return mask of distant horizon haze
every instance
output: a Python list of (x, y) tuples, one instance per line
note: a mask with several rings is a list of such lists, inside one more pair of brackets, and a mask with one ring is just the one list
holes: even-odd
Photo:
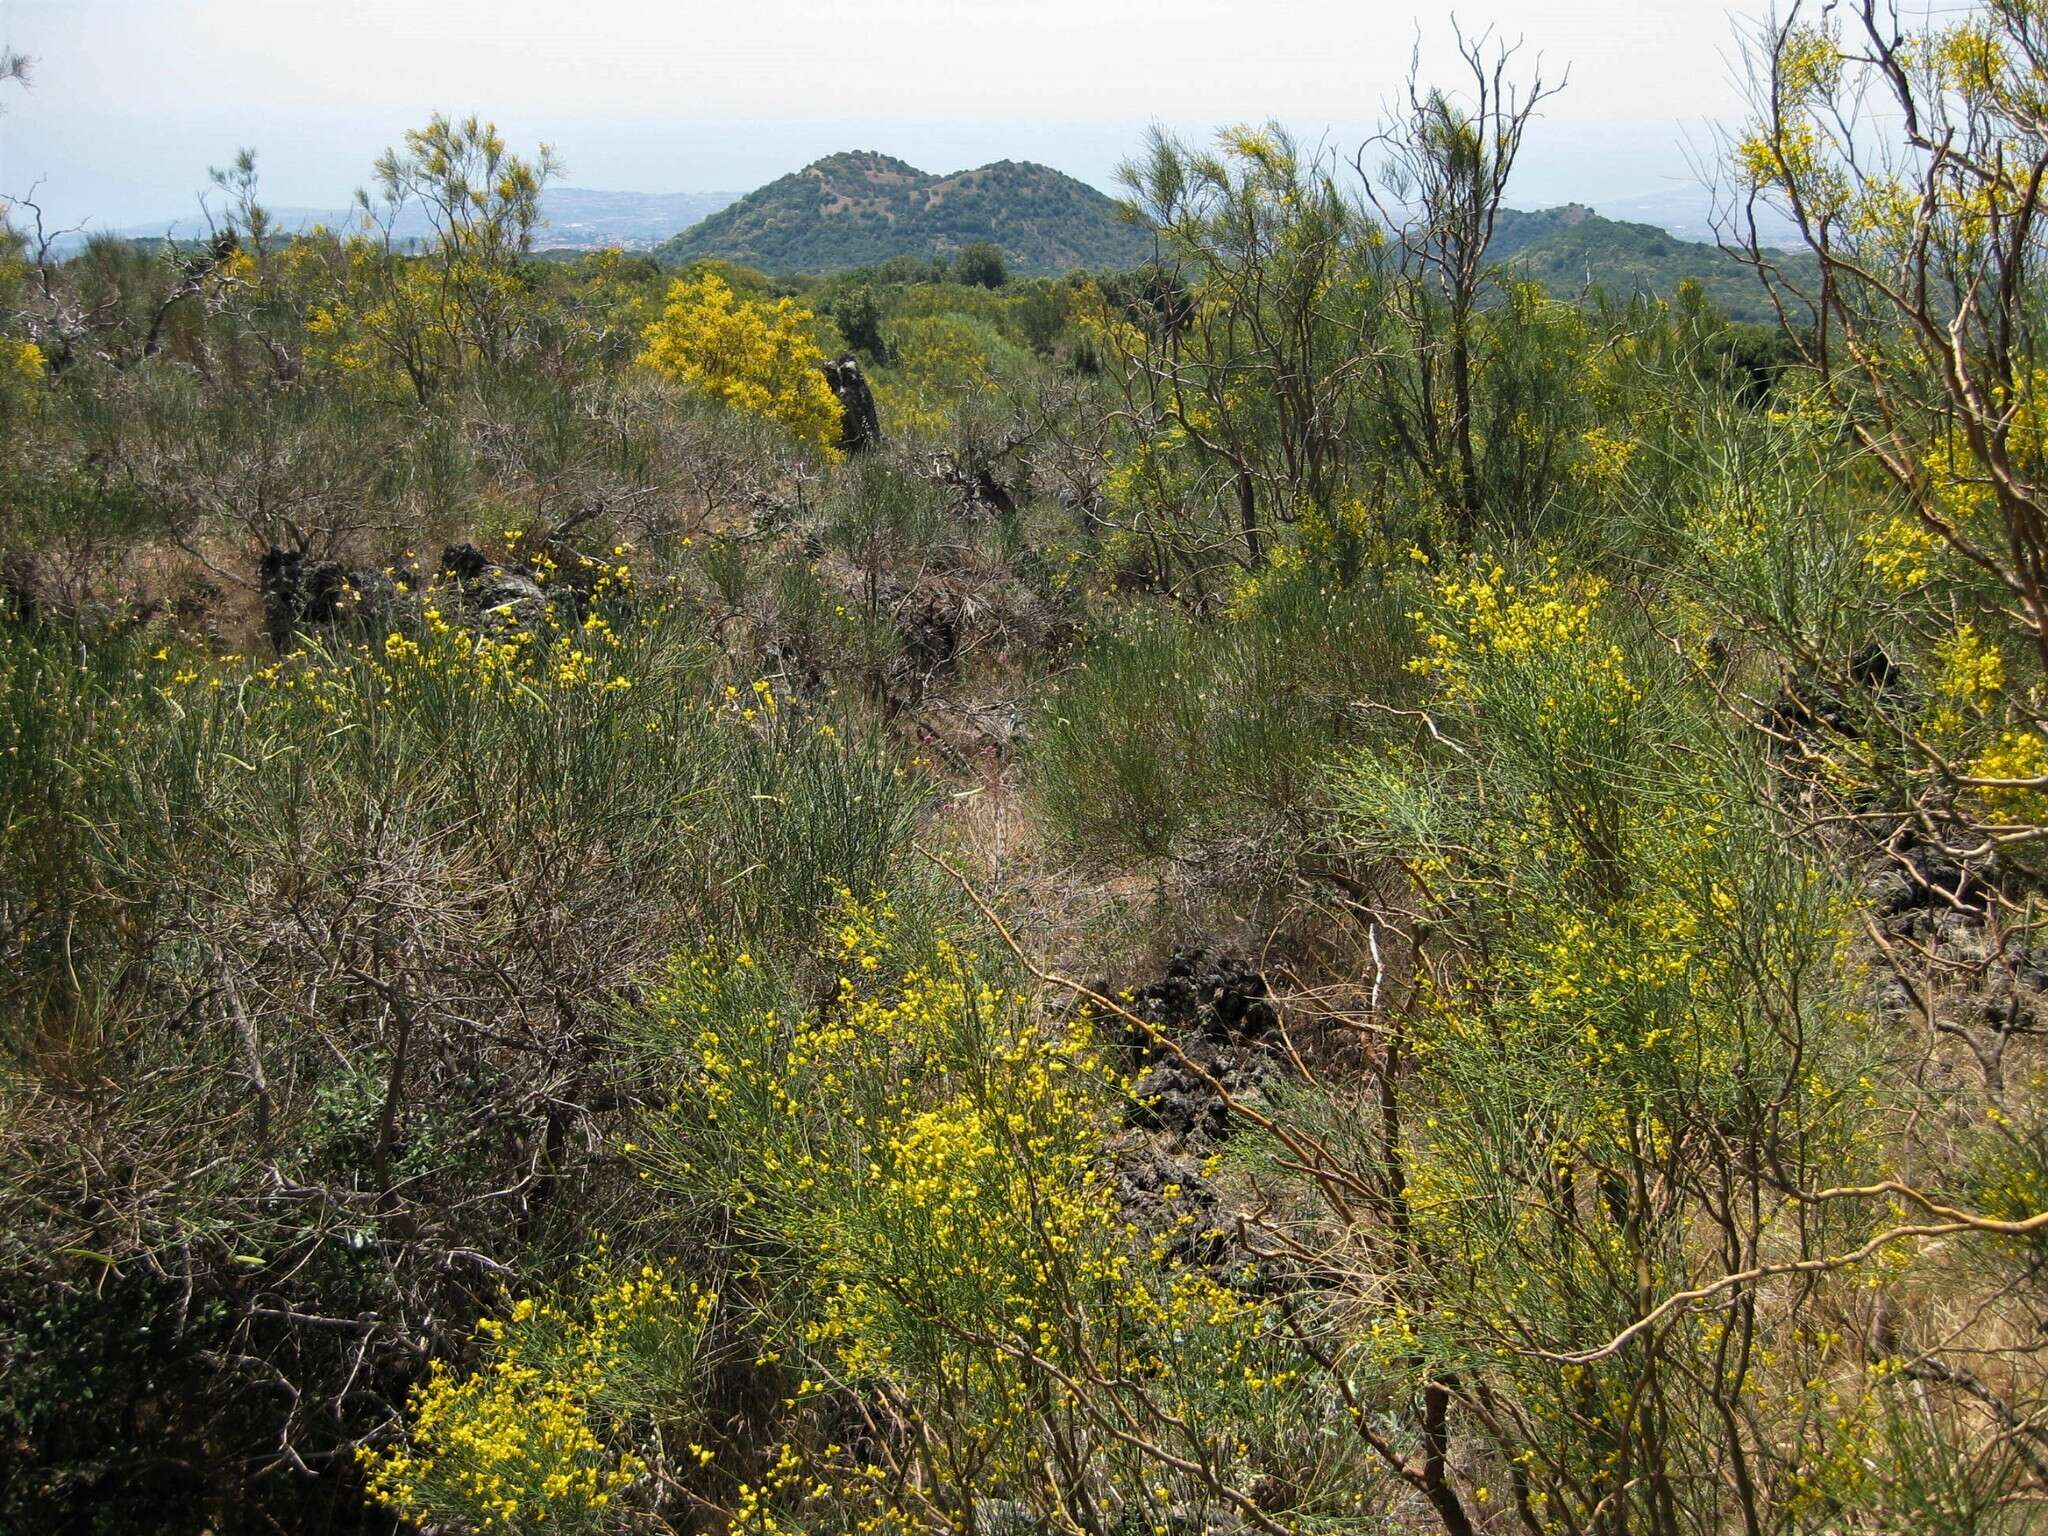
[[(0, 0), (0, 39), (35, 59), (33, 88), (0, 93), (0, 192), (18, 198), (34, 187), (51, 223), (113, 229), (192, 215), (211, 167), (253, 147), (266, 203), (308, 207), (344, 206), (380, 151), (436, 112), (491, 118), (521, 152), (547, 141), (567, 163), (566, 186), (643, 193), (744, 192), (835, 151), (872, 148), (941, 174), (1004, 159), (1039, 161), (1107, 191), (1153, 121), (1195, 140), (1231, 123), (1276, 117), (1310, 143), (1326, 137), (1348, 156), (1368, 139), (1401, 86), (1419, 37), (1425, 82), (1460, 84), (1449, 20), (1392, 4), (1270, 0), (1253, 24), (1226, 0), (1196, 0), (1171, 18), (1117, 0), (1045, 0), (1030, 12), (920, 0), (871, 0), (854, 28), (843, 11), (808, 0), (765, 0), (725, 13), (638, 0), (586, 0), (568, 29), (562, 8), (535, 0), (363, 0), (344, 9), (302, 0)], [(1534, 125), (1509, 200), (1525, 207), (1671, 197), (1706, 207), (1695, 163), (1739, 112), (1733, 12), (1656, 0), (1554, 4), (1501, 0), (1466, 26), (1524, 42), (1518, 74), (1571, 79)]]

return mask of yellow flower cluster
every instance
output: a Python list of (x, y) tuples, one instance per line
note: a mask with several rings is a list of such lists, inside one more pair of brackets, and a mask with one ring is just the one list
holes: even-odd
[(1803, 201), (1817, 212), (1831, 212), (1844, 206), (1850, 199), (1850, 183), (1834, 163), (1819, 126), (1808, 116), (1788, 117), (1781, 125), (1749, 135), (1736, 142), (1735, 162), (1747, 186), (1765, 191), (1794, 187)]
[(1898, 514), (1873, 528), (1864, 529), (1859, 538), (1863, 546), (1865, 564), (1888, 587), (1895, 591), (1909, 591), (1926, 583), (1943, 544), (1940, 536), (1917, 519)]
[[(1650, 648), (1624, 650), (1628, 621), (1592, 578), (1566, 578), (1553, 566), (1516, 585), (1497, 567), (1437, 579), (1416, 671), (1431, 680), (1459, 745), (1428, 801), (1417, 804), (1402, 762), (1374, 764), (1365, 805), (1410, 835), (1411, 869), (1447, 936), (1442, 966), (1419, 974), (1412, 1073), (1402, 1087), (1404, 1199), (1418, 1254), (1416, 1290), (1359, 1331), (1359, 1369), (1398, 1385), (1414, 1360), (1440, 1349), (1469, 1351), (1517, 1419), (1498, 1449), (1518, 1466), (1516, 1495), (1532, 1530), (1570, 1529), (1595, 1507), (1625, 1504), (1641, 1384), (1632, 1364), (1555, 1365), (1524, 1354), (1531, 1336), (1607, 1337), (1641, 1314), (1642, 1301), (1698, 1283), (1682, 1204), (1663, 1209), (1621, 1170), (1651, 1168), (1672, 1185), (1711, 1163), (1716, 1139), (1756, 1108), (1745, 1073), (1786, 1073), (1770, 1111), (1781, 1130), (1858, 1168), (1869, 1108), (1840, 1062), (1788, 1053), (1780, 1009), (1828, 1008), (1847, 1040), (1867, 1025), (1855, 1004), (1859, 924), (1852, 902), (1830, 889), (1820, 862), (1788, 856), (1741, 783), (1686, 749), (1693, 725), (1661, 708), (1632, 709), (1656, 660)], [(1670, 1346), (1693, 1351), (1734, 1392), (1784, 1380), (1710, 1338), (1722, 1315), (1706, 1311), (1666, 1321)], [(1967, 631), (1943, 648), (1940, 667), (1956, 695), (1985, 700), (2004, 683), (1997, 650)]]
[(775, 1462), (758, 1480), (740, 1483), (736, 1491), (736, 1503), (726, 1536), (792, 1536), (792, 1528), (778, 1518), (777, 1511), (782, 1499), (798, 1486), (803, 1475), (802, 1462), (793, 1446), (783, 1445), (778, 1451)]
[(953, 315), (911, 315), (899, 317), (890, 329), (891, 365), (885, 377), (875, 380), (876, 399), (895, 433), (912, 437), (937, 437), (945, 432), (966, 397), (994, 394), (996, 387), (985, 336), (971, 323)]
[(1811, 25), (1800, 25), (1788, 29), (1778, 54), (1777, 65), (1781, 89), (1789, 99), (1803, 102), (1816, 96), (1833, 93), (1842, 78), (1843, 58), (1839, 42), (1827, 29)]
[(38, 386), (44, 382), (48, 364), (45, 354), (36, 342), (24, 339), (18, 341), (0, 340), (0, 416), (11, 408), (29, 416), (38, 414), (42, 406)]
[[(651, 1176), (722, 1207), (747, 1231), (799, 1257), (809, 1300), (789, 1349), (805, 1363), (799, 1398), (837, 1386), (886, 1391), (894, 1401), (942, 1408), (952, 1447), (928, 1449), (932, 1498), (967, 1501), (1040, 1465), (1049, 1422), (1071, 1426), (1098, 1354), (1112, 1354), (1156, 1396), (1197, 1419), (1221, 1401), (1273, 1393), (1295, 1379), (1263, 1309), (1208, 1273), (1173, 1268), (1165, 1239), (1146, 1238), (1122, 1215), (1104, 1155), (1120, 1080), (1099, 1047), (1087, 1015), (1055, 1020), (985, 974), (977, 958), (941, 933), (913, 940), (887, 900), (844, 893), (829, 947), (839, 973), (828, 1004), (795, 1016), (777, 1006), (778, 986), (750, 957), (707, 952), (677, 961), (652, 1011), (677, 1042), (680, 1072), (668, 1114), (651, 1126), (645, 1158)], [(833, 1463), (817, 1470), (859, 1499), (864, 1469)]]
[[(1965, 535), (1987, 537), (1999, 506), (1993, 479), (1961, 430), (1952, 427), (1933, 436), (1919, 457), (1934, 511)], [(1993, 390), (1993, 405), (2004, 417), (2002, 449), (2005, 461), (2023, 479), (2038, 479), (2048, 467), (2048, 370), (2034, 369), (2007, 388), (2001, 385)], [(1966, 218), (1989, 218), (1990, 208), (1961, 210)]]
[(1996, 95), (2005, 84), (2011, 64), (2005, 40), (1988, 24), (1979, 21), (1962, 23), (1940, 30), (1922, 41), (1930, 63), (1943, 87), (1970, 96)]
[(482, 1319), (476, 1332), (485, 1361), (464, 1375), (437, 1360), (409, 1401), (403, 1444), (387, 1449), (363, 1447), (358, 1453), (372, 1499), (404, 1518), (421, 1524), (454, 1523), (485, 1531), (573, 1532), (602, 1530), (616, 1499), (648, 1473), (644, 1459), (612, 1445), (606, 1406), (615, 1380), (642, 1361), (691, 1358), (717, 1304), (716, 1294), (684, 1285), (650, 1265), (624, 1277), (603, 1279), (578, 1306), (521, 1298), (501, 1318)]
[(1934, 669), (1931, 679), (1931, 697), (1920, 728), (1928, 741), (1951, 753), (1962, 750), (1975, 724), (1986, 719), (2006, 680), (2003, 653), (1981, 636), (1973, 624), (1964, 623), (1933, 646)]
[[(1712, 1078), (1732, 1068), (1734, 1041), (1715, 1026), (1711, 999), (1734, 982), (1712, 933), (1735, 924), (1743, 908), (1738, 895), (1710, 874), (1723, 859), (1722, 803), (1704, 789), (1697, 802), (1628, 814), (1622, 832), (1638, 874), (1624, 897), (1603, 909), (1577, 908), (1529, 918), (1519, 939), (1453, 989), (1432, 993), (1432, 1029), (1416, 1045), (1418, 1060), (1432, 1073), (1439, 1059), (1508, 1061), (1568, 1074), (1580, 1104), (1578, 1120), (1557, 1122), (1554, 1152), (1608, 1159), (1633, 1135), (1655, 1141), (1670, 1133), (1656, 1110), (1642, 1116), (1675, 1065)], [(1540, 806), (1530, 806), (1520, 859), (1568, 869), (1573, 855)], [(1449, 1180), (1437, 1199), (1417, 1194), (1418, 1220), (1465, 1219), (1453, 1206), (1466, 1191), (1445, 1169), (1433, 1176)]]
[(1625, 477), (1637, 449), (1635, 441), (1616, 437), (1600, 426), (1583, 433), (1580, 441), (1583, 453), (1574, 470), (1576, 476), (1590, 485), (1604, 489), (1611, 489), (1619, 485)]
[(672, 285), (663, 314), (645, 328), (643, 362), (663, 374), (688, 383), (738, 409), (772, 419), (828, 457), (837, 456), (842, 410), (819, 368), (824, 356), (806, 329), (813, 316), (786, 297), (770, 305), (740, 300), (720, 277), (709, 272), (695, 281), (679, 280)]
[[(772, 721), (778, 716), (783, 705), (795, 703), (795, 696), (785, 695), (779, 700), (769, 679), (755, 679), (744, 692), (736, 684), (728, 684), (715, 707), (720, 707), (743, 722)], [(828, 737), (836, 733), (826, 726), (820, 733)]]
[[(249, 674), (241, 696), (251, 706), (261, 699), (248, 683), (281, 699), (302, 697), (326, 714), (342, 716), (377, 705), (381, 696), (450, 689), (517, 703), (544, 704), (550, 696), (580, 693), (622, 694), (633, 687), (620, 668), (621, 641), (608, 620), (595, 608), (579, 623), (550, 603), (528, 628), (503, 622), (505, 614), (486, 613), (480, 626), (452, 619), (446, 607), (453, 595), (434, 585), (425, 591), (417, 631), (390, 630), (377, 645), (357, 642), (301, 651)], [(600, 571), (590, 592), (594, 601), (630, 590), (630, 567), (585, 560)], [(158, 692), (175, 702), (178, 691), (203, 681), (211, 690), (223, 687), (224, 675), (187, 665), (176, 671)], [(544, 562), (536, 574), (544, 584), (552, 562)]]
[[(1533, 581), (1517, 584), (1500, 565), (1476, 567), (1468, 579), (1451, 572), (1433, 580), (1436, 613), (1411, 615), (1423, 627), (1424, 653), (1409, 661), (1410, 670), (1435, 680), (1449, 703), (1473, 703), (1480, 661), (1556, 665), (1570, 674), (1569, 680), (1617, 705), (1639, 701), (1643, 692), (1628, 674), (1620, 646), (1599, 635), (1595, 618), (1607, 584), (1597, 575), (1564, 576), (1553, 559)], [(1557, 710), (1555, 699), (1544, 700), (1545, 717)]]
[(2037, 730), (2010, 730), (2003, 733), (1971, 766), (1970, 777), (1993, 782), (1978, 790), (1988, 820), (1995, 823), (2032, 825), (2048, 820), (2048, 788), (2041, 787), (2042, 781), (2048, 781), (2048, 743)]
[(1963, 623), (1954, 634), (1937, 643), (1933, 651), (1941, 669), (1936, 679), (1936, 688), (1943, 696), (1974, 708), (1981, 708), (2004, 686), (2005, 672), (2003, 655), (1980, 636), (1972, 623)]

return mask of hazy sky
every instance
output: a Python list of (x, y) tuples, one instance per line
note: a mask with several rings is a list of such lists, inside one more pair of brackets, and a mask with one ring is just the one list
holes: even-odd
[[(245, 144), (258, 148), (266, 199), (276, 204), (339, 205), (362, 180), (375, 151), (436, 110), (493, 117), (516, 143), (553, 142), (577, 186), (654, 191), (743, 190), (837, 148), (878, 148), (940, 173), (1002, 157), (1042, 160), (1102, 185), (1152, 119), (1191, 131), (1269, 115), (1353, 145), (1402, 82), (1419, 23), (1427, 75), (1448, 81), (1449, 13), (1418, 14), (1412, 0), (1185, 0), (1173, 7), (1114, 0), (405, 0), (0, 0), (0, 38), (36, 60), (33, 89), (0, 88), (0, 192), (20, 194), (35, 180), (53, 217), (115, 225), (188, 212), (207, 171)], [(1696, 0), (1474, 0), (1459, 19), (1525, 41), (1553, 79), (1570, 66), (1570, 85), (1533, 132), (1516, 200), (1528, 205), (1660, 191), (1689, 178), (1682, 140), (1738, 111), (1731, 63), (1736, 13)]]

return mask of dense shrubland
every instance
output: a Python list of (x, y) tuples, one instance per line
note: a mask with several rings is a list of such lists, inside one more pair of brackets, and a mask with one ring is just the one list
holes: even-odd
[[(1137, 272), (1023, 281), (990, 260), (891, 264), (810, 284), (616, 255), (543, 263), (525, 251), (551, 156), (516, 154), (486, 123), (436, 120), (379, 160), (355, 227), (283, 239), (263, 215), (252, 156), (217, 173), (219, 237), (188, 249), (96, 244), (58, 263), (24, 204), (0, 265), (0, 946), (0, 1526), (52, 1530), (815, 1531), (2026, 1531), (2048, 1503), (2048, 1163), (2039, 849), (2048, 820), (2037, 216), (2048, 21), (2033, 0), (2002, 0), (1905, 34), (1874, 10), (1789, 21), (1756, 38), (1756, 116), (1730, 148), (1729, 240), (1784, 316), (1776, 334), (1725, 323), (1698, 292), (1556, 302), (1485, 259), (1501, 189), (1543, 89), (1476, 47), (1463, 91), (1423, 91), (1354, 166), (1262, 129), (1146, 146), (1127, 190), (1156, 258)], [(886, 438), (852, 452), (825, 361), (853, 355)], [(1787, 265), (1749, 236), (1763, 202), (1802, 223), (1812, 260)], [(386, 237), (405, 201), (436, 214), (423, 248)]]

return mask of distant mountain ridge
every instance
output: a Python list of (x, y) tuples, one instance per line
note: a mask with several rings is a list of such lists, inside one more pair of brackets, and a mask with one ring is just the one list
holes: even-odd
[(656, 254), (676, 262), (715, 257), (782, 274), (819, 273), (875, 264), (896, 256), (934, 257), (979, 241), (1000, 247), (1011, 267), (1021, 273), (1051, 275), (1082, 268), (1127, 268), (1145, 259), (1151, 247), (1145, 234), (1122, 218), (1114, 201), (1094, 188), (1045, 165), (1007, 160), (939, 177), (878, 152), (856, 151), (831, 155), (753, 191), (666, 242)]
[[(1116, 202), (1090, 186), (1043, 165), (1006, 160), (941, 178), (879, 152), (835, 153), (746, 194), (657, 247), (656, 256), (677, 263), (716, 257), (788, 277), (875, 265), (897, 256), (930, 258), (979, 240), (996, 244), (1020, 274), (1058, 274), (1078, 268), (1126, 269), (1152, 255), (1147, 233), (1123, 219)], [(1563, 299), (1576, 299), (1596, 287), (1619, 301), (1640, 293), (1669, 299), (1687, 279), (1698, 282), (1719, 311), (1736, 320), (1768, 322), (1775, 318), (1753, 274), (1713, 244), (1684, 238), (1659, 225), (1606, 218), (1584, 203), (1534, 210), (1501, 210), (1490, 257)]]
[[(622, 192), (570, 187), (550, 187), (543, 191), (541, 201), (542, 226), (536, 233), (536, 249), (650, 248), (733, 202), (739, 194), (731, 192), (677, 193)], [(276, 227), (285, 234), (300, 234), (319, 224), (338, 229), (354, 223), (355, 211), (346, 207), (279, 206), (269, 210)], [(151, 223), (135, 223), (110, 232), (124, 238), (189, 240), (203, 237), (208, 229), (202, 216), (190, 214)], [(424, 238), (431, 230), (418, 207), (402, 209), (393, 231), (400, 240)]]
[[(1595, 286), (1614, 299), (1625, 300), (1641, 292), (1669, 299), (1685, 279), (1698, 282), (1719, 313), (1738, 321), (1773, 324), (1777, 316), (1756, 276), (1718, 246), (1680, 238), (1661, 226), (1607, 219), (1586, 205), (1577, 203), (1536, 211), (1501, 210), (1489, 256), (1542, 286), (1556, 297), (1573, 300)], [(1798, 272), (1812, 259), (1803, 252), (1783, 257), (1789, 271)]]
[[(538, 250), (571, 252), (617, 246), (680, 262), (716, 256), (779, 274), (821, 274), (907, 255), (929, 258), (978, 240), (1002, 247), (1014, 272), (1055, 275), (1079, 268), (1128, 269), (1152, 255), (1147, 233), (1123, 219), (1114, 201), (1089, 185), (1044, 165), (1006, 160), (940, 178), (877, 152), (848, 152), (824, 158), (751, 192), (645, 193), (552, 186), (543, 193)], [(1670, 225), (1606, 218), (1584, 203), (1534, 210), (1502, 209), (1490, 256), (1563, 299), (1577, 299), (1593, 286), (1620, 300), (1641, 292), (1669, 298), (1686, 278), (1699, 282), (1718, 310), (1734, 319), (1771, 324), (1776, 318), (1754, 276), (1717, 247), (1674, 233)], [(352, 223), (351, 209), (284, 206), (271, 209), (277, 229), (288, 234)], [(197, 214), (111, 230), (126, 239), (203, 238), (206, 225)], [(418, 209), (403, 209), (394, 231), (400, 240), (423, 238), (430, 230)], [(1797, 250), (1786, 259), (1795, 273), (1812, 259)], [(74, 236), (60, 243), (60, 256), (84, 244)]]

